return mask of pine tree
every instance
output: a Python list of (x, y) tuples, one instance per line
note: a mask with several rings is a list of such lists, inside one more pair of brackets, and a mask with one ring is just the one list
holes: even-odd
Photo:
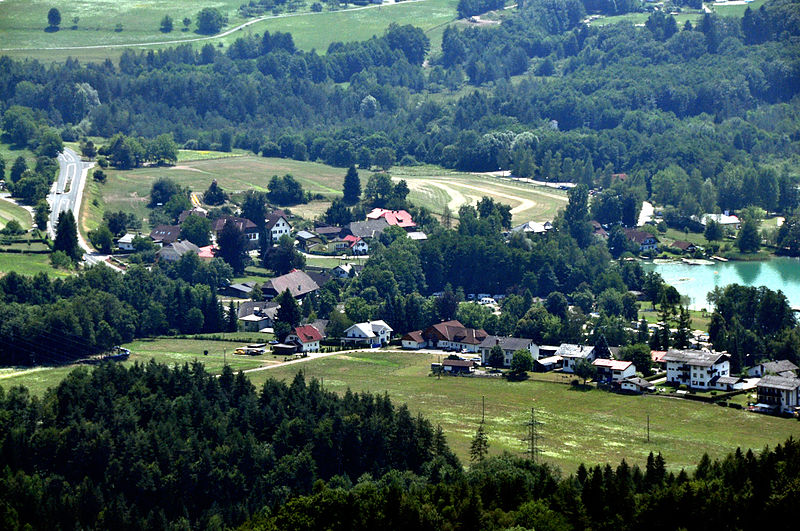
[(276, 298), (276, 300), (280, 305), (276, 315), (276, 319), (293, 327), (298, 325), (302, 317), (300, 308), (295, 299), (287, 289)]
[(237, 312), (234, 306), (234, 302), (231, 300), (229, 304), (228, 313), (228, 332), (236, 332), (238, 328)]
[(649, 330), (647, 321), (643, 317), (639, 324), (637, 332), (637, 338), (636, 342), (639, 343), (645, 343), (645, 344), (649, 342)]
[(361, 193), (361, 185), (358, 173), (354, 165), (351, 165), (348, 170), (344, 180), (343, 189), (345, 203), (352, 204), (356, 203), (359, 201)]
[(470, 450), (470, 460), (473, 462), (479, 462), (484, 460), (488, 453), (488, 438), (485, 431), (483, 422), (481, 422), (471, 443)]
[(677, 330), (674, 336), (673, 343), (676, 348), (686, 348), (689, 344), (689, 338), (691, 321), (691, 317), (687, 307), (681, 307), (678, 314)]
[(59, 214), (56, 230), (56, 235), (53, 248), (53, 251), (62, 251), (73, 260), (77, 262), (81, 259), (82, 253), (78, 244), (77, 227), (74, 216), (71, 211), (64, 211)]

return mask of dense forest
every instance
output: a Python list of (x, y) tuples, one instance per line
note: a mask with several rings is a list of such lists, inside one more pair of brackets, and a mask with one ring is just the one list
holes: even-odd
[(798, 204), (795, 177), (783, 162), (799, 155), (797, 99), (800, 73), (800, 16), (796, 0), (774, 0), (739, 19), (707, 14), (696, 24), (679, 28), (672, 16), (654, 11), (643, 28), (623, 23), (597, 28), (580, 23), (586, 12), (629, 11), (624, 3), (582, 2), (575, 0), (531, 0), (512, 12), (498, 27), (447, 27), (440, 50), (431, 50), (428, 38), (418, 27), (393, 25), (382, 35), (363, 42), (331, 43), (324, 55), (297, 50), (290, 34), (272, 33), (239, 38), (224, 51), (207, 44), (199, 52), (187, 45), (156, 51), (124, 51), (119, 63), (46, 65), (0, 58), (0, 110), (20, 114), (22, 108), (59, 129), (66, 140), (88, 135), (154, 138), (169, 132), (181, 146), (205, 148), (245, 148), (265, 155), (321, 161), (338, 166), (371, 166), (378, 150), (390, 150), (392, 163), (427, 162), (474, 172), (510, 168), (516, 175), (610, 187), (616, 174), (629, 176), (624, 187), (672, 208), (676, 228), (698, 213), (754, 206), (789, 215)]
[(205, 372), (200, 364), (171, 368), (153, 363), (126, 368), (109, 363), (90, 371), (78, 369), (40, 399), (30, 397), (25, 388), (0, 389), (0, 518), (4, 528), (163, 529), (222, 529), (240, 525), (244, 529), (506, 529), (516, 527), (555, 530), (582, 529), (751, 529), (768, 518), (779, 528), (790, 528), (797, 502), (800, 447), (794, 439), (757, 454), (739, 450), (715, 462), (704, 456), (693, 473), (669, 471), (661, 454), (650, 454), (644, 469), (625, 463), (580, 468), (567, 476), (554, 467), (506, 454), (477, 460), (466, 471), (449, 448), (441, 430), (380, 395), (326, 392), (318, 381), (306, 382), (301, 372), (289, 385), (269, 380), (257, 391), (242, 373), (235, 375), (227, 368), (218, 378)]

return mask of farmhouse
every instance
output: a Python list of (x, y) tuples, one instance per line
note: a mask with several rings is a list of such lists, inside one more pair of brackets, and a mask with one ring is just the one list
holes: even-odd
[(414, 331), (406, 334), (401, 338), (401, 342), (402, 348), (406, 349), (417, 350), (426, 347), (426, 342), (422, 336), (422, 331)]
[(795, 413), (800, 407), (800, 379), (795, 377), (784, 377), (770, 374), (761, 378), (757, 385), (757, 390), (758, 402), (781, 413)]
[(497, 336), (489, 335), (480, 343), (479, 348), (481, 355), (481, 363), (486, 366), (491, 351), (494, 346), (500, 346), (503, 351), (504, 357), (504, 367), (510, 367), (514, 352), (518, 350), (529, 350), (534, 360), (538, 359), (539, 355), (539, 349), (532, 339)]
[(286, 339), (286, 343), (292, 343), (296, 344), (298, 348), (298, 352), (314, 352), (319, 351), (322, 338), (321, 334), (317, 329), (310, 325), (302, 325), (295, 328), (292, 334), (289, 334)]
[(342, 339), (342, 343), (364, 344), (372, 346), (380, 346), (388, 344), (393, 329), (388, 324), (381, 320), (360, 323), (357, 323), (345, 330)]
[(617, 360), (598, 358), (591, 363), (597, 368), (597, 380), (606, 383), (617, 383), (628, 378), (635, 376), (636, 368), (632, 362), (628, 361)]
[(717, 380), (723, 376), (729, 376), (730, 372), (729, 355), (725, 353), (690, 350), (670, 350), (664, 355), (663, 360), (667, 366), (667, 382), (679, 385), (686, 385), (693, 388), (702, 389), (716, 388)]
[(412, 230), (416, 225), (412, 218), (411, 214), (405, 210), (394, 211), (381, 208), (375, 208), (366, 216), (368, 220), (384, 219), (389, 226), (397, 226), (405, 229), (406, 230)]
[(262, 287), (263, 294), (267, 300), (271, 300), (288, 289), (294, 299), (301, 299), (308, 294), (319, 290), (317, 283), (308, 276), (305, 272), (295, 269), (289, 273), (272, 279), (266, 282)]
[(432, 325), (426, 329), (408, 333), (402, 339), (402, 344), (404, 348), (416, 349), (425, 347), (476, 353), (480, 351), (479, 346), (489, 335), (482, 329), (465, 328), (458, 320), (451, 320)]
[(562, 357), (563, 372), (574, 373), (574, 366), (583, 359), (589, 362), (595, 361), (596, 355), (594, 347), (574, 344), (567, 344), (565, 343), (560, 346), (555, 355)]

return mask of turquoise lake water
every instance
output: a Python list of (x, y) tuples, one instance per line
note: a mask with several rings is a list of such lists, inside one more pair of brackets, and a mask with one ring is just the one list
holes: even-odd
[(648, 262), (643, 263), (644, 271), (655, 271), (661, 274), (665, 282), (673, 286), (683, 295), (689, 298), (691, 309), (711, 308), (706, 299), (707, 293), (715, 288), (735, 283), (748, 286), (765, 286), (775, 291), (781, 290), (788, 299), (792, 307), (800, 307), (800, 259), (781, 257), (759, 262), (716, 262), (712, 265), (690, 265), (678, 262), (674, 263), (656, 264)]

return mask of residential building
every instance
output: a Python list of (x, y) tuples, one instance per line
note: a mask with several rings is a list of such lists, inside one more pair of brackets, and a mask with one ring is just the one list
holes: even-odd
[(170, 262), (178, 261), (181, 257), (190, 252), (193, 252), (198, 255), (200, 250), (196, 245), (186, 239), (185, 241), (177, 241), (163, 246), (156, 254), (158, 259)]
[(247, 282), (231, 284), (219, 289), (220, 294), (228, 297), (243, 298), (250, 298), (251, 293), (257, 282), (247, 281)]
[(408, 231), (412, 230), (416, 227), (416, 223), (414, 222), (410, 213), (405, 210), (400, 210), (396, 211), (379, 208), (375, 208), (366, 216), (368, 220), (384, 219), (389, 226), (398, 226)]
[(407, 237), (412, 240), (419, 241), (424, 241), (428, 239), (427, 234), (421, 231), (412, 231), (407, 233)]
[(367, 322), (357, 323), (348, 328), (344, 332), (344, 336), (341, 338), (343, 343), (362, 344), (373, 346), (382, 346), (388, 344), (393, 330), (389, 325), (382, 320), (376, 320)]
[(749, 376), (754, 377), (761, 377), (767, 374), (772, 374), (785, 377), (793, 377), (797, 375), (798, 366), (788, 360), (775, 360), (777, 361), (772, 361), (761, 363), (747, 370)]
[(134, 249), (133, 244), (133, 240), (139, 235), (131, 233), (127, 233), (118, 239), (117, 244), (118, 248), (122, 251), (133, 251)]
[(474, 362), (467, 360), (460, 360), (446, 359), (442, 361), (442, 371), (453, 374), (468, 374), (474, 372)]
[(672, 243), (671, 247), (687, 253), (693, 253), (699, 249), (696, 245), (690, 242), (686, 241), (677, 240)]
[(150, 233), (150, 237), (153, 242), (158, 245), (166, 245), (177, 241), (180, 237), (180, 225), (157, 225)]
[(736, 376), (722, 376), (717, 379), (715, 384), (715, 388), (724, 391), (734, 391), (743, 389), (745, 384), (746, 383), (744, 379)]
[(604, 383), (617, 383), (628, 378), (636, 376), (636, 367), (632, 362), (612, 359), (598, 358), (591, 363), (597, 368), (597, 380)]
[(305, 230), (301, 230), (296, 233), (295, 238), (301, 248), (305, 250), (308, 250), (313, 247), (322, 243), (322, 238), (317, 235)]
[(341, 264), (335, 267), (331, 271), (331, 273), (334, 278), (341, 279), (345, 279), (350, 278), (356, 275), (356, 269), (354, 265), (355, 264), (347, 263), (345, 264)]
[(800, 407), (800, 378), (792, 377), (786, 377), (769, 374), (762, 377), (757, 384), (757, 389), (758, 403), (773, 409), (781, 413), (796, 413)]
[(248, 301), (240, 304), (237, 313), (238, 320), (241, 324), (241, 328), (245, 331), (260, 331), (273, 327), (280, 305), (274, 302), (254, 301)]
[(298, 352), (314, 352), (319, 351), (322, 338), (321, 334), (317, 329), (310, 325), (304, 325), (302, 326), (295, 327), (293, 333), (288, 335), (286, 341), (288, 343), (295, 343), (298, 347)]
[(480, 352), (479, 346), (489, 335), (482, 329), (465, 328), (458, 320), (451, 320), (433, 325), (424, 330), (420, 330), (408, 333), (402, 339), (402, 345), (406, 348), (435, 348), (453, 351), (462, 351), (476, 353)]
[(195, 215), (206, 218), (208, 215), (208, 211), (201, 207), (196, 206), (191, 209), (182, 211), (179, 215), (178, 219), (178, 223), (181, 224), (191, 215)]
[(212, 260), (216, 256), (218, 249), (215, 245), (209, 245), (208, 246), (200, 247), (198, 251), (198, 255), (201, 260), (208, 261)]
[(248, 219), (239, 217), (227, 216), (223, 216), (213, 221), (212, 226), (212, 231), (216, 240), (218, 240), (220, 235), (227, 224), (233, 224), (239, 231), (243, 232), (247, 239), (250, 248), (256, 248), (259, 244), (259, 230), (255, 223)]
[(726, 213), (720, 214), (704, 214), (701, 218), (701, 224), (705, 226), (709, 220), (712, 220), (723, 226), (732, 228), (737, 229), (741, 228), (741, 222), (739, 218), (734, 215), (730, 215)]
[(620, 381), (620, 390), (638, 393), (652, 392), (656, 386), (652, 383), (639, 377), (633, 376)]
[(592, 227), (593, 236), (599, 239), (608, 239), (609, 236), (608, 233), (602, 225), (596, 220), (592, 220), (590, 223)]
[(662, 359), (666, 362), (667, 374), (667, 383), (678, 385), (685, 385), (698, 389), (707, 389), (716, 388), (716, 383), (719, 377), (730, 375), (729, 355), (725, 353), (693, 350), (669, 350)]
[(347, 235), (341, 240), (346, 245), (345, 249), (349, 248), (352, 253), (356, 255), (360, 255), (367, 254), (369, 250), (369, 246), (365, 240), (359, 237), (352, 235)]
[(518, 350), (528, 350), (535, 361), (539, 356), (539, 349), (532, 339), (508, 337), (488, 335), (481, 343), (478, 347), (480, 351), (482, 365), (487, 365), (490, 353), (494, 346), (498, 346), (503, 350), (504, 360), (503, 367), (510, 367), (514, 352)]
[(276, 210), (266, 216), (265, 221), (265, 229), (269, 232), (272, 243), (277, 243), (281, 236), (291, 234), (291, 226), (284, 211), (280, 210)]
[(562, 357), (562, 371), (568, 373), (574, 373), (574, 368), (582, 359), (592, 363), (596, 358), (596, 354), (593, 346), (570, 344), (561, 344), (555, 355)]
[(337, 226), (324, 225), (315, 227), (314, 232), (320, 236), (330, 240), (337, 238), (344, 230), (343, 228)]
[(369, 219), (365, 221), (352, 222), (348, 224), (346, 231), (352, 235), (362, 239), (376, 238), (389, 226), (385, 219), (382, 218), (378, 219)]
[(520, 232), (524, 233), (543, 234), (547, 232), (552, 229), (552, 225), (549, 221), (542, 223), (532, 221), (527, 222), (512, 228), (510, 232), (513, 233)]
[(426, 346), (426, 342), (422, 335), (422, 330), (406, 333), (401, 339), (401, 344), (404, 349), (418, 350)]
[(658, 249), (657, 248), (659, 241), (655, 236), (647, 232), (634, 229), (627, 228), (623, 229), (626, 236), (630, 241), (638, 245), (638, 252), (645, 252)]
[(271, 300), (288, 289), (294, 298), (301, 299), (308, 294), (319, 290), (319, 285), (304, 272), (296, 269), (289, 273), (272, 279), (266, 282), (262, 287), (262, 292), (267, 300)]

